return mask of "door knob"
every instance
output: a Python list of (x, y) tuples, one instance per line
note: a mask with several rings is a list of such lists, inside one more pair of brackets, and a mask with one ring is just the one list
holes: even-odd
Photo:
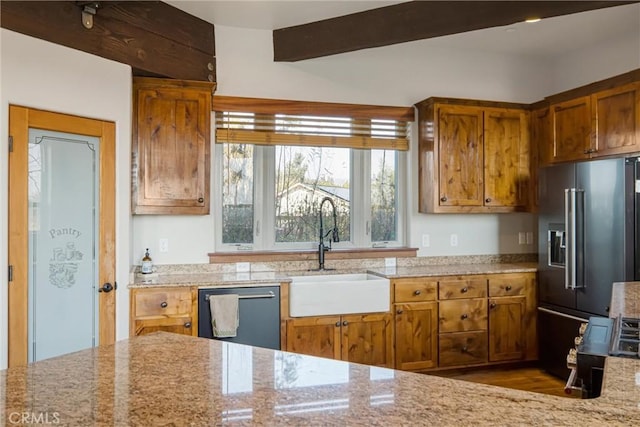
[(115, 287), (110, 283), (105, 283), (102, 287), (98, 289), (98, 292), (103, 292), (107, 293), (117, 288), (117, 284)]

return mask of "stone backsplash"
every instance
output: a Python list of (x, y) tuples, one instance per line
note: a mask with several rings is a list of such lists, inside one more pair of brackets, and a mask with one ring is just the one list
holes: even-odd
[[(514, 263), (537, 262), (537, 254), (505, 254), (483, 255), (448, 256), (418, 257), (395, 258), (396, 267), (411, 267), (445, 265), (472, 264)], [(208, 273), (236, 273), (236, 263), (218, 263), (216, 264), (171, 264), (154, 266), (154, 273), (162, 275), (173, 274)], [(301, 271), (318, 268), (318, 264), (316, 260), (300, 261), (256, 262), (250, 264), (250, 272), (293, 271)], [(338, 270), (373, 269), (385, 267), (385, 258), (374, 258), (372, 259), (358, 259), (336, 260), (327, 261), (326, 267)], [(141, 266), (137, 265), (132, 268), (132, 273), (138, 273)]]

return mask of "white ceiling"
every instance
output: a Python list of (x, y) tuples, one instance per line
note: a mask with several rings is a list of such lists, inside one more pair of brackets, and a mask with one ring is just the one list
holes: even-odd
[[(512, 25), (429, 39), (429, 45), (447, 48), (483, 50), (497, 52), (542, 56), (554, 56), (633, 32), (637, 33), (640, 44), (640, 4), (632, 4), (546, 19), (534, 24), (516, 23)], [(301, 24), (399, 3), (403, 1), (365, 0), (285, 0), (277, 1), (235, 0), (173, 0), (166, 2), (174, 6), (215, 25), (270, 30)]]

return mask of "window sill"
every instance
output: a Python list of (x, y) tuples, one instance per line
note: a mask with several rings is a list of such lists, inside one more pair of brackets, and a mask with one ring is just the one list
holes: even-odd
[[(260, 262), (295, 261), (317, 260), (318, 254), (316, 250), (305, 250), (301, 251), (251, 251), (219, 252), (209, 253), (209, 263)], [(398, 247), (392, 247), (390, 248), (343, 249), (333, 249), (325, 254), (325, 259), (329, 260), (346, 259), (362, 259), (396, 257), (416, 257), (418, 248)]]

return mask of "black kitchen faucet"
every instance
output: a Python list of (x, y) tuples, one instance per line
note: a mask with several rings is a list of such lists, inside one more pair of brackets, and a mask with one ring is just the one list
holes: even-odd
[[(331, 198), (326, 197), (321, 200), (319, 211), (319, 235), (318, 256), (319, 266), (318, 270), (325, 270), (324, 263), (325, 252), (331, 249), (331, 242), (339, 242), (339, 238), (337, 224), (337, 214), (335, 205)], [(324, 234), (322, 209), (325, 202), (327, 202), (332, 206), (333, 228), (325, 233)], [(328, 248), (324, 243), (325, 238), (330, 235)]]

